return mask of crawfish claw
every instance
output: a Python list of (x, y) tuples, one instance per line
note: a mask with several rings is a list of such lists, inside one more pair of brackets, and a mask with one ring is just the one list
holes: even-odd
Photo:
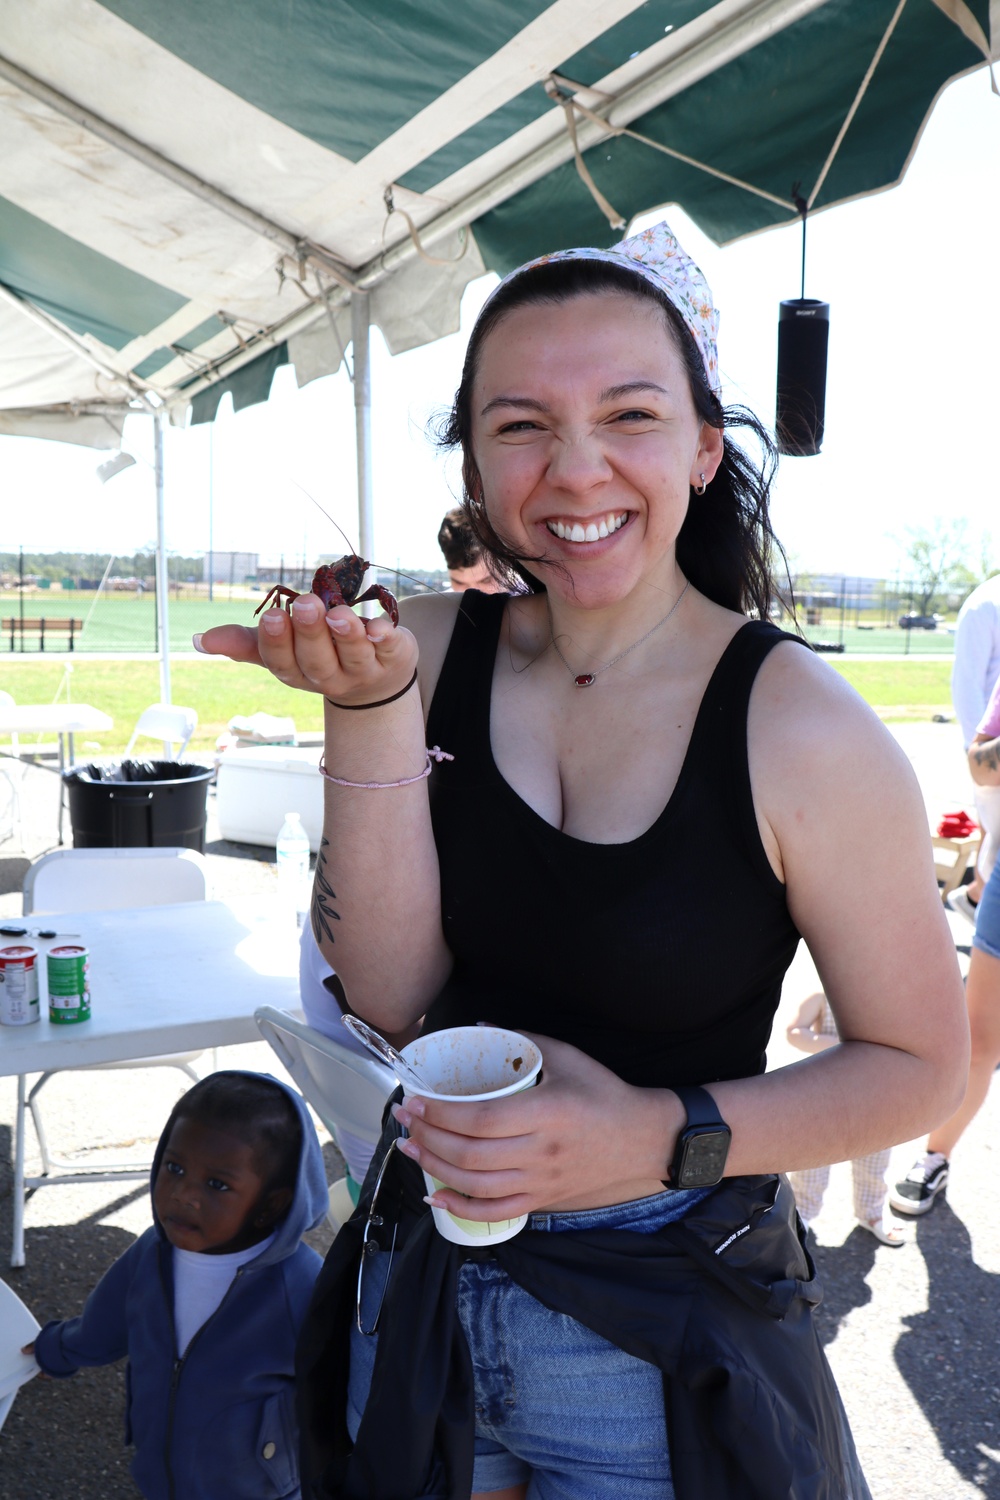
[(399, 617), (398, 603), (392, 593), (381, 585), (372, 585), (369, 589), (358, 595), (354, 602), (360, 602), (370, 600), (377, 600), (386, 614), (390, 616), (392, 623), (394, 627), (398, 625)]

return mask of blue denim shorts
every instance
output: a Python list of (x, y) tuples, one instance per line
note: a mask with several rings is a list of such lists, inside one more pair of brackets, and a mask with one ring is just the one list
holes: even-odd
[[(567, 1315), (550, 1311), (510, 1279), (495, 1260), (468, 1261), (459, 1272), (458, 1314), (469, 1345), (475, 1377), (476, 1434), (473, 1491), (487, 1493), (529, 1482), (529, 1500), (673, 1500), (661, 1373), (656, 1367), (628, 1354)], [(612, 1227), (647, 1234), (683, 1216), (713, 1190), (670, 1191), (602, 1209), (531, 1215), (532, 1228), (562, 1233)], [(352, 1327), (348, 1414), (350, 1436), (355, 1437), (371, 1378), (377, 1337), (365, 1338)]]
[(977, 908), (975, 929), (972, 941), (973, 946), (995, 958), (1000, 960), (1000, 859), (998, 859), (988, 880)]

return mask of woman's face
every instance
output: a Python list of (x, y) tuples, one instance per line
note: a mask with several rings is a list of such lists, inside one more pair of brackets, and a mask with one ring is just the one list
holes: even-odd
[(590, 609), (615, 604), (643, 582), (664, 589), (674, 582), (674, 546), (688, 507), (690, 486), (712, 478), (722, 457), (722, 433), (702, 423), (695, 410), (685, 367), (661, 309), (644, 299), (610, 292), (580, 295), (560, 303), (526, 305), (507, 314), (484, 342), (472, 391), (472, 444), (487, 513), (494, 528), (513, 550), (544, 561), (529, 564), (552, 592)]

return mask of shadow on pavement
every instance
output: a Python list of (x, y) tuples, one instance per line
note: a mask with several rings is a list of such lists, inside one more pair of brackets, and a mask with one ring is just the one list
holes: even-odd
[[(0, 1435), (0, 1500), (137, 1500), (139, 1493), (129, 1474), (131, 1451), (124, 1447), (125, 1360), (114, 1365), (84, 1370), (63, 1381), (32, 1380), (20, 1390)], [(51, 1319), (75, 1316), (102, 1275), (134, 1240), (134, 1235), (101, 1221), (148, 1196), (146, 1183), (139, 1183), (114, 1199), (115, 1185), (107, 1184), (108, 1199), (92, 1215), (75, 1223), (26, 1229), (26, 1267), (12, 1271), (8, 1264), (12, 1225), (11, 1130), (3, 1125), (0, 1138), (0, 1272), (42, 1325)], [(343, 1175), (345, 1164), (331, 1141), (323, 1141), (323, 1152), (329, 1181)], [(321, 1257), (327, 1252), (334, 1236), (325, 1222), (304, 1237)]]
[(273, 851), (267, 847), (235, 842), (219, 838), (206, 841), (204, 854), (254, 861), (262, 864), (274, 864)]
[(1000, 1276), (984, 1271), (973, 1262), (969, 1232), (944, 1200), (939, 1202), (928, 1216), (917, 1221), (917, 1241), (926, 1264), (929, 1280), (927, 1311), (904, 1319), (905, 1330), (894, 1349), (897, 1366), (935, 1435), (946, 1460), (985, 1496), (1000, 1500), (1000, 1367), (997, 1356), (997, 1331), (1000, 1326)]
[[(104, 1500), (135, 1500), (139, 1493), (128, 1472), (129, 1452), (124, 1446), (125, 1376), (124, 1363), (85, 1371), (67, 1380), (51, 1381), (36, 1378), (20, 1390), (0, 1436), (0, 1500), (80, 1500), (81, 1496), (100, 1496)], [(0, 1253), (3, 1257), (3, 1276), (43, 1325), (52, 1318), (76, 1315), (101, 1276), (134, 1239), (127, 1231), (97, 1222), (147, 1193), (144, 1183), (80, 1222), (29, 1230), (26, 1235), (26, 1267), (14, 1271), (8, 1266), (12, 1204), (10, 1175), (6, 1173), (0, 1209)], [(9, 1161), (9, 1129), (1, 1130), (0, 1157)]]
[(28, 858), (20, 855), (5, 855), (0, 858), (0, 894), (8, 894), (21, 891), (27, 871), (31, 862)]
[(872, 1290), (867, 1280), (874, 1264), (878, 1244), (872, 1235), (859, 1228), (852, 1232), (841, 1247), (821, 1246), (810, 1236), (809, 1246), (815, 1262), (823, 1291), (823, 1299), (816, 1312), (816, 1325), (823, 1346), (830, 1345), (836, 1337), (843, 1322), (854, 1309), (867, 1305), (872, 1299)]

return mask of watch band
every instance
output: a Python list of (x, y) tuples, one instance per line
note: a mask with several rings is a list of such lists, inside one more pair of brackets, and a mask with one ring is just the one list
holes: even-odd
[(687, 1116), (686, 1125), (725, 1125), (720, 1113), (719, 1108), (711, 1094), (704, 1087), (691, 1085), (671, 1085), (672, 1090), (680, 1099), (685, 1108)]

